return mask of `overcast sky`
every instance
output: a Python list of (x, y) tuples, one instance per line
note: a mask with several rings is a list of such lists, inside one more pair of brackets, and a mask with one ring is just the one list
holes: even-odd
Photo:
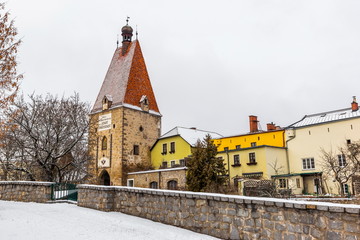
[(349, 107), (353, 96), (358, 95), (360, 100), (360, 1), (308, 0), (297, 1), (281, 0), (222, 1), (200, 0), (163, 1), (157, 0), (108, 0), (104, 1), (76, 0), (51, 1), (47, 0), (8, 0), (7, 8), (11, 13), (23, 42), (19, 52), (20, 70), (25, 75), (21, 88), (24, 94), (36, 93), (43, 94), (49, 93), (68, 96), (75, 92), (79, 93), (81, 99), (93, 105), (116, 47), (116, 38), (125, 22), (126, 17), (130, 16), (129, 24), (135, 29), (137, 24), (139, 38), (158, 105), (162, 114), (162, 133), (176, 126), (191, 127), (218, 132), (224, 136), (249, 132), (248, 115), (257, 115), (264, 130), (267, 122), (274, 122), (283, 127), (301, 119), (304, 115)]

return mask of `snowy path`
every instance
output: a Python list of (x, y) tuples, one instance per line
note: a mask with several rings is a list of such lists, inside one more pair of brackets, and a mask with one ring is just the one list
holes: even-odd
[(75, 205), (65, 203), (49, 204), (29, 203), (0, 201), (0, 239), (15, 240), (20, 240), (24, 239), (31, 240), (40, 240), (44, 239), (59, 240), (67, 239), (86, 240), (112, 239), (121, 240), (141, 239), (152, 240), (164, 240), (169, 239), (174, 240), (211, 240), (218, 239), (209, 236), (200, 234), (179, 228), (124, 214), (115, 212), (103, 212), (85, 208), (78, 207)]

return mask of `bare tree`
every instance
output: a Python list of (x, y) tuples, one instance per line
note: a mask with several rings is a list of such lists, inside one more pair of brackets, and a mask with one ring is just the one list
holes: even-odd
[(22, 79), (22, 75), (17, 73), (17, 63), (16, 58), (17, 50), (22, 40), (16, 40), (17, 30), (14, 25), (14, 21), (9, 19), (9, 13), (5, 9), (5, 4), (0, 2), (0, 107), (2, 108), (6, 107), (9, 103), (13, 102), (17, 92), (18, 88), (18, 82)]
[(329, 176), (333, 176), (335, 181), (338, 183), (338, 192), (344, 195), (346, 194), (343, 186), (351, 180), (353, 176), (359, 173), (360, 167), (360, 142), (354, 142), (356, 143), (347, 144), (345, 147), (339, 148), (338, 154), (334, 153), (332, 150), (328, 151), (321, 149), (322, 157), (323, 160), (322, 165), (324, 173)]
[(87, 146), (88, 142), (88, 130), (89, 122), (88, 118), (89, 106), (81, 102), (77, 94), (68, 98), (58, 98), (49, 94), (45, 97), (31, 95), (29, 103), (22, 98), (15, 103), (13, 108), (5, 112), (9, 120), (9, 124), (12, 126), (9, 131), (9, 136), (13, 141), (2, 147), (10, 148), (9, 144), (13, 145), (12, 159), (7, 159), (7, 171), (21, 171), (32, 180), (55, 181), (59, 182), (66, 181), (78, 181), (86, 176), (86, 164), (89, 159)]
[(4, 116), (3, 110), (7, 108), (14, 100), (18, 91), (19, 82), (23, 77), (22, 75), (17, 73), (17, 62), (16, 57), (19, 45), (22, 41), (17, 39), (17, 30), (14, 25), (14, 21), (10, 20), (10, 16), (9, 12), (5, 8), (5, 3), (0, 2), (0, 139), (6, 132), (6, 127), (9, 126), (5, 124), (6, 120)]

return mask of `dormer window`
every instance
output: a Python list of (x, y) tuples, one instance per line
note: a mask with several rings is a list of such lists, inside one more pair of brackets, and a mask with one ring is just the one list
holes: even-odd
[(112, 101), (112, 96), (110, 95), (105, 95), (102, 101), (103, 109), (104, 110), (106, 110), (110, 108), (112, 104), (113, 100)]
[(142, 110), (148, 112), (149, 110), (149, 103), (148, 99), (146, 95), (143, 95), (140, 100), (139, 103), (140, 101), (140, 106)]

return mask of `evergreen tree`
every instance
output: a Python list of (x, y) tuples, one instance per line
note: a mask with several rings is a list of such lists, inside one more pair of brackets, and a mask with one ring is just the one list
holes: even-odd
[(198, 192), (223, 192), (225, 188), (225, 184), (228, 180), (227, 171), (224, 164), (223, 160), (216, 157), (217, 153), (217, 148), (212, 141), (210, 135), (207, 135), (201, 142), (199, 139), (192, 153), (192, 157), (187, 161), (187, 184), (188, 190)]

